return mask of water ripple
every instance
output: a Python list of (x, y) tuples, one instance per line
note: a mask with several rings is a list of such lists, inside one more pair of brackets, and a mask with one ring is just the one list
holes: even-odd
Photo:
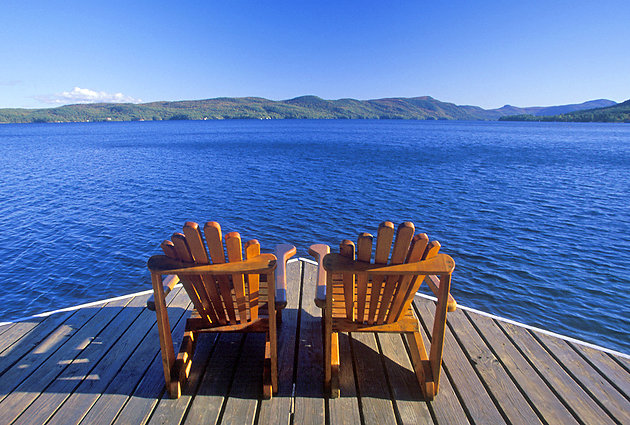
[(268, 251), (275, 244), (290, 240), (304, 257), (311, 242), (324, 242), (336, 247), (340, 240), (367, 230), (374, 233), (380, 220), (414, 221), (419, 229), (437, 239), (458, 264), (452, 290), (459, 303), (630, 353), (630, 215), (626, 206), (630, 185), (630, 129), (626, 126), (510, 123), (362, 121), (231, 121), (227, 122), (167, 122), (0, 126), (0, 182), (0, 287), (5, 297), (0, 316), (3, 320), (151, 288), (145, 260), (159, 251), (159, 243), (187, 221), (219, 220), (225, 231), (239, 230), (244, 239), (257, 238)]

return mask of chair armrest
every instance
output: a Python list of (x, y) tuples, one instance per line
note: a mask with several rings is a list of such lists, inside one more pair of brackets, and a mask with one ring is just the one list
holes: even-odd
[(296, 246), (289, 244), (280, 244), (275, 246), (274, 254), (277, 259), (277, 266), (275, 276), (275, 285), (276, 291), (275, 302), (276, 310), (283, 309), (287, 306), (287, 291), (286, 268), (287, 262), (289, 258), (296, 254)]
[(309, 247), (309, 254), (315, 258), (318, 264), (316, 287), (315, 303), (318, 307), (323, 308), (325, 307), (326, 299), (326, 290), (327, 272), (323, 265), (323, 260), (325, 256), (329, 255), (330, 251), (330, 246), (323, 244), (314, 244)]
[(439, 275), (452, 273), (455, 267), (455, 262), (451, 257), (445, 254), (439, 254), (427, 260), (416, 262), (382, 266), (380, 265), (350, 259), (339, 254), (327, 254), (322, 261), (324, 269), (328, 272), (337, 273), (366, 273), (374, 275)]
[[(438, 277), (434, 275), (426, 275), (424, 280), (428, 283), (427, 284), (436, 297), (438, 295), (440, 281)], [(448, 297), (447, 306), (448, 312), (452, 312), (456, 311), (457, 305), (456, 301), (449, 292)]]
[[(164, 286), (164, 294), (165, 298), (168, 295), (175, 285), (179, 283), (179, 277), (176, 275), (169, 275), (163, 280)], [(154, 294), (149, 297), (147, 301), (147, 308), (152, 311), (155, 311), (155, 303)]]
[(153, 256), (148, 260), (147, 265), (151, 272), (163, 275), (170, 275), (175, 274), (180, 276), (195, 275), (212, 275), (268, 273), (272, 271), (276, 268), (276, 257), (272, 254), (262, 254), (253, 258), (241, 261), (206, 265), (199, 265), (184, 262), (170, 258), (164, 255), (157, 255)]

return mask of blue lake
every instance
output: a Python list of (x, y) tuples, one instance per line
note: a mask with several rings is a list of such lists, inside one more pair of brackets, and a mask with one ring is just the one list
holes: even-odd
[(415, 222), (417, 229), (442, 242), (442, 251), (453, 256), (456, 262), (452, 293), (461, 304), (629, 353), (630, 337), (630, 125), (540, 123), (384, 121), (214, 121), (0, 125), (0, 257), (0, 321), (151, 288), (145, 264), (148, 257), (159, 252), (159, 243), (188, 221), (220, 221), (224, 231), (239, 231), (244, 239), (257, 238), (270, 251), (276, 243), (292, 242), (305, 257), (310, 243), (323, 242), (333, 246), (364, 231), (374, 233), (382, 220)]

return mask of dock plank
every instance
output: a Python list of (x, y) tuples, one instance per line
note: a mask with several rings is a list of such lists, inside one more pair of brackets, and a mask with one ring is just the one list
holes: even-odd
[[(47, 346), (41, 342), (49, 338), (51, 334), (65, 321), (75, 312), (64, 312), (51, 315), (43, 319), (37, 319), (16, 323), (6, 332), (0, 338), (0, 375), (4, 373), (18, 361), (23, 359), (27, 354), (31, 354), (35, 347), (40, 346), (38, 352), (42, 351), (42, 345)], [(46, 352), (53, 347), (45, 347)], [(52, 335), (54, 341), (56, 335)]]
[[(442, 373), (448, 373), (452, 384), (460, 397), (465, 410), (475, 423), (504, 424), (505, 421), (483, 384), (475, 372), (468, 359), (457, 342), (449, 327), (447, 327), (443, 356), (444, 362), (444, 369)], [(430, 334), (433, 328), (434, 306), (427, 303), (416, 302), (417, 313), (421, 316)], [(447, 320), (452, 321), (452, 316), (465, 314), (460, 310), (448, 314)]]
[[(147, 370), (142, 379), (114, 421), (114, 425), (142, 425), (146, 424), (159, 401), (164, 397), (168, 397), (165, 388), (162, 360), (159, 353), (153, 361)], [(188, 303), (188, 308), (177, 324), (173, 332), (173, 339), (176, 351), (178, 350), (185, 328), (186, 319), (189, 315), (192, 308), (190, 301), (186, 295)]]
[(41, 334), (47, 334), (46, 338), (31, 350), (14, 360), (11, 356), (7, 356), (7, 363), (12, 362), (14, 363), (0, 375), (0, 400), (1, 400), (23, 382), (43, 364), (78, 331), (92, 317), (99, 311), (100, 305), (98, 308), (90, 309), (82, 309), (76, 312), (72, 315), (62, 315), (56, 319), (62, 320), (67, 317), (70, 316), (65, 322), (55, 328), (56, 323), (49, 322), (51, 329), (42, 330)]
[(323, 370), (323, 349), (321, 311), (314, 303), (315, 293), (316, 266), (309, 263), (303, 263), (304, 271), (303, 278), (301, 311), (299, 329), (297, 368), (295, 387), (294, 424), (324, 424), (326, 417), (323, 384), (324, 375)]
[(614, 422), (570, 376), (562, 368), (536, 340), (527, 329), (505, 322), (499, 322), (499, 324), (528, 360), (533, 364), (535, 369), (554, 391), (563, 401), (566, 406), (586, 423), (613, 424)]
[(90, 375), (92, 370), (140, 314), (147, 300), (133, 298), (128, 300), (121, 312), (98, 334), (92, 340), (81, 352), (78, 357), (72, 360), (68, 366), (55, 379), (34, 401), (20, 416), (15, 422), (16, 425), (24, 424), (29, 425), (46, 423), (58, 409), (84, 380), (94, 380), (99, 377)]
[(284, 318), (279, 326), (278, 351), (278, 379), (279, 385), (278, 392), (269, 400), (262, 400), (259, 415), (258, 422), (262, 424), (271, 423), (290, 425), (293, 397), (294, 364), (296, 345), (299, 306), (302, 284), (302, 273), (301, 262), (295, 261), (287, 264), (287, 305), (282, 314)]
[(30, 332), (38, 326), (44, 319), (42, 318), (35, 319), (14, 323), (7, 326), (0, 340), (0, 354), (4, 355), (4, 351), (13, 345), (19, 340), (28, 336)]
[(0, 326), (0, 336), (10, 328), (16, 324), (13, 322), (7, 322), (1, 325)]
[(213, 352), (198, 390), (184, 422), (191, 425), (200, 424), (217, 424), (229, 393), (235, 371), (243, 345), (244, 339), (242, 334), (225, 333), (220, 335), (217, 343), (217, 347)]
[(467, 313), (469, 318), (484, 338), (492, 343), (493, 352), (502, 363), (506, 370), (510, 374), (532, 406), (547, 423), (578, 424), (574, 417), (540, 377), (534, 369), (526, 360), (498, 326), (492, 319), (473, 313)]
[[(449, 315), (439, 395), (430, 402), (423, 400), (409, 357), (406, 341), (398, 334), (352, 333), (339, 335), (341, 398), (329, 399), (323, 391), (323, 360), (321, 310), (314, 305), (316, 267), (312, 263), (300, 261), (288, 264), (288, 304), (279, 333), (279, 392), (270, 400), (261, 400), (264, 335), (225, 334), (200, 336), (190, 376), (180, 399), (172, 401), (165, 391), (154, 313), (144, 307), (146, 296), (131, 296), (37, 319), (0, 326), (0, 398), (0, 423), (95, 424), (99, 425), (160, 423), (257, 424), (391, 424), (434, 423), (442, 425), (477, 423), (544, 423), (551, 424), (630, 423), (630, 364), (625, 357), (487, 316), (462, 308)], [(167, 298), (169, 316), (175, 344), (179, 344), (192, 306), (185, 291), (177, 286)], [(425, 345), (429, 345), (435, 302), (417, 296), (414, 305), (422, 325)]]
[[(463, 425), (470, 424), (468, 417), (454, 389), (450, 379), (446, 373), (442, 372), (440, 379), (439, 392), (432, 402), (428, 403), (429, 408), (433, 413), (436, 423), (442, 425)], [(426, 332), (421, 331), (421, 333), (425, 347), (430, 347), (430, 342)], [(415, 298), (414, 303), (429, 302), (424, 299)], [(420, 316), (420, 321), (426, 326)], [(431, 302), (430, 305), (432, 306), (435, 304)]]
[[(125, 332), (89, 373), (88, 378), (84, 379), (64, 403), (49, 420), (48, 425), (58, 424), (63, 425), (78, 424), (102, 394), (107, 389), (120, 391), (120, 388), (109, 388), (110, 383), (118, 376), (125, 376), (118, 373), (125, 363), (136, 356), (144, 350), (148, 354), (144, 357), (151, 360), (155, 355), (155, 342), (157, 338), (157, 327), (153, 320), (155, 314), (144, 307), (149, 296), (145, 295), (133, 299), (126, 308), (142, 308), (141, 312)], [(147, 340), (147, 335), (153, 335), (153, 340)]]
[(357, 395), (354, 369), (350, 343), (350, 335), (347, 333), (339, 333), (338, 337), (339, 345), (340, 362), (339, 369), (339, 381), (340, 397), (329, 400), (330, 425), (340, 425), (361, 424), (361, 415), (359, 403)]
[(366, 333), (356, 332), (351, 334), (352, 340), (352, 348), (355, 366), (357, 373), (357, 380), (364, 422), (366, 424), (384, 425), (397, 423), (393, 405), (391, 399), (391, 395), (387, 387), (387, 383), (384, 369), (374, 333)]
[(617, 362), (607, 353), (579, 344), (569, 343), (575, 350), (597, 369), (598, 369), (603, 376), (628, 399), (630, 396), (630, 374)]
[(449, 314), (449, 323), (451, 327), (452, 334), (456, 335), (459, 342), (466, 353), (469, 360), (496, 402), (507, 418), (509, 423), (526, 425), (541, 424), (540, 419), (520, 392), (499, 361), (475, 329), (465, 314)]
[(254, 423), (255, 416), (259, 401), (262, 396), (262, 378), (264, 363), (265, 339), (265, 334), (260, 334), (250, 333), (245, 335), (242, 351), (236, 366), (236, 370), (228, 398), (226, 402), (225, 411), (221, 423), (224, 424), (241, 424), (246, 425)]
[(48, 390), (49, 385), (72, 363), (101, 331), (107, 328), (109, 323), (123, 310), (129, 299), (112, 301), (101, 308), (95, 308), (96, 313), (70, 338), (43, 363), (27, 378), (21, 382), (14, 390), (5, 396), (0, 403), (0, 423), (11, 423), (44, 392)]
[(400, 423), (405, 424), (410, 424), (429, 423), (433, 421), (427, 402), (423, 399), (421, 390), (410, 359), (400, 334), (383, 333), (378, 335), (378, 339), (384, 358), (385, 368), (392, 393), (394, 402), (399, 414)]
[(578, 381), (580, 384), (603, 409), (619, 423), (626, 423), (630, 424), (630, 401), (620, 393), (596, 370), (589, 364), (577, 353), (568, 346), (567, 342), (551, 336), (536, 332), (533, 332), (534, 336), (549, 350), (560, 364), (562, 364), (574, 380)]
[[(146, 373), (148, 365), (152, 364), (155, 359), (160, 359), (160, 353), (158, 341), (158, 333), (155, 321), (155, 313), (151, 312), (149, 321), (154, 325), (142, 341), (139, 347), (129, 358), (127, 362), (105, 389), (86, 415), (82, 419), (81, 423), (93, 425), (103, 425), (112, 423), (128, 400)], [(173, 333), (183, 332), (184, 322), (183, 318), (190, 302), (185, 292), (180, 288), (175, 288), (167, 298), (167, 305), (170, 325)]]
[(207, 334), (205, 335), (200, 335), (198, 339), (189, 376), (182, 388), (182, 395), (177, 399), (172, 399), (165, 395), (159, 402), (153, 412), (148, 424), (157, 425), (178, 424), (182, 421), (190, 403), (194, 396), (208, 361), (215, 346), (217, 339), (217, 334)]

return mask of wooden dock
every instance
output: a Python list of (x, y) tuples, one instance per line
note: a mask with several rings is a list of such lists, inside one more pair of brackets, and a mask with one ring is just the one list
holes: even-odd
[[(155, 313), (144, 308), (149, 294), (124, 297), (55, 314), (0, 326), (0, 424), (206, 424), (467, 424), (630, 424), (630, 357), (612, 353), (461, 308), (449, 315), (440, 392), (433, 402), (423, 402), (403, 339), (395, 334), (340, 334), (340, 398), (330, 399), (323, 395), (321, 311), (314, 304), (315, 265), (303, 260), (289, 263), (289, 296), (280, 333), (279, 352), (279, 393), (270, 400), (261, 399), (264, 335), (205, 334), (199, 340), (190, 377), (181, 399), (174, 400), (165, 395)], [(167, 297), (171, 325), (180, 336), (191, 305), (183, 290), (177, 288)], [(417, 296), (415, 306), (425, 331), (431, 331), (433, 301)]]

